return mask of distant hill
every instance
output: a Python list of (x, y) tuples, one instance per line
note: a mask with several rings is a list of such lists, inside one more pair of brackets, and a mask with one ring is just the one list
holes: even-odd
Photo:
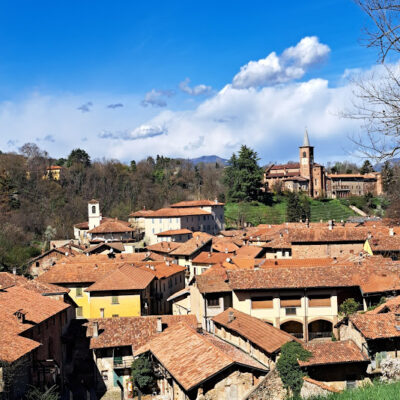
[[(381, 172), (381, 170), (383, 166), (384, 163), (379, 163), (375, 165), (374, 166), (374, 170), (378, 172)], [(400, 162), (400, 158), (392, 158), (394, 159), (390, 159), (389, 161), (391, 164), (392, 165), (398, 164)]]
[(227, 160), (215, 155), (209, 155), (207, 156), (203, 156), (188, 160), (190, 161), (195, 165), (199, 164), (200, 163), (218, 163), (225, 166), (228, 165), (228, 160)]

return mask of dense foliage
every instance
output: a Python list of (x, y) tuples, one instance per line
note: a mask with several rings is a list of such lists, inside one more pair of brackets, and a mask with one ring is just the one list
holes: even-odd
[(347, 298), (339, 307), (339, 311), (340, 315), (347, 317), (355, 313), (360, 309), (361, 305), (353, 298)]
[(292, 397), (290, 398), (296, 399), (300, 399), (300, 393), (303, 383), (303, 377), (304, 375), (298, 363), (298, 360), (306, 361), (312, 354), (303, 348), (299, 342), (288, 342), (282, 346), (280, 358), (278, 359), (277, 368), (284, 387)]
[(286, 195), (288, 196), (287, 213), (287, 222), (297, 222), (301, 221), (310, 220), (311, 212), (309, 200), (306, 196), (295, 193), (290, 192)]
[(154, 378), (153, 367), (151, 361), (146, 355), (142, 355), (133, 361), (131, 369), (131, 375), (135, 386), (139, 388), (141, 392), (146, 393), (150, 391), (154, 385)]
[(259, 159), (256, 152), (246, 146), (242, 145), (238, 155), (233, 154), (229, 161), (229, 165), (225, 170), (224, 180), (227, 187), (227, 191), (228, 199), (232, 201), (246, 201), (259, 200), (261, 195), (261, 185), (263, 174), (263, 169), (258, 164)]

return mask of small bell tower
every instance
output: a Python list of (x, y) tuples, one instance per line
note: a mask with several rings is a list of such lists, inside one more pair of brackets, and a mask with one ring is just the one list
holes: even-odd
[(307, 129), (305, 129), (303, 141), (303, 145), (299, 147), (300, 169), (300, 175), (305, 178), (309, 179), (309, 183), (308, 192), (311, 197), (313, 193), (313, 175), (314, 153), (314, 147), (310, 145)]
[(98, 201), (93, 199), (88, 202), (88, 220), (89, 230), (90, 230), (100, 225), (101, 221), (101, 217), (99, 203)]

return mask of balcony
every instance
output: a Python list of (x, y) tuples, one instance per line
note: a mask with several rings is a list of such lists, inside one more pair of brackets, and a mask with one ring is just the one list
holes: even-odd
[(114, 357), (113, 362), (113, 368), (116, 369), (122, 369), (131, 368), (132, 363), (134, 359), (133, 356), (126, 356), (122, 357)]
[(298, 339), (303, 339), (303, 333), (293, 332), (287, 332), (291, 335)]
[(308, 337), (309, 335), (309, 340), (317, 339), (330, 338), (332, 337), (332, 331), (325, 331), (323, 332), (309, 332)]

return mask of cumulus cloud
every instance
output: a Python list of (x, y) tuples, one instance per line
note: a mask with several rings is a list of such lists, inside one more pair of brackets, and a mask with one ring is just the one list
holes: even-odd
[(107, 108), (111, 109), (115, 109), (124, 107), (124, 104), (120, 103), (112, 103), (114, 104), (109, 104), (108, 103)]
[(140, 104), (144, 107), (150, 106), (155, 107), (166, 107), (167, 105), (166, 98), (171, 98), (174, 94), (174, 92), (170, 90), (158, 90), (152, 89), (151, 91), (146, 93), (144, 98)]
[(129, 141), (143, 139), (151, 138), (157, 136), (168, 134), (168, 130), (164, 127), (155, 125), (141, 125), (132, 131), (127, 131), (127, 130), (112, 132), (104, 131), (97, 135), (101, 139), (105, 139), (120, 140)]
[(81, 105), (82, 106), (77, 107), (77, 110), (82, 111), (80, 112), (85, 113), (90, 112), (93, 105), (93, 103), (91, 102), (87, 102)]
[(211, 94), (212, 90), (211, 86), (207, 86), (203, 84), (195, 85), (197, 86), (190, 87), (189, 82), (190, 84), (190, 79), (186, 78), (184, 81), (180, 82), (179, 87), (182, 91), (190, 95), (195, 96)]
[(326, 45), (319, 42), (319, 39), (315, 36), (302, 38), (299, 43), (295, 46), (287, 48), (280, 57), (273, 51), (266, 57), (257, 61), (252, 61), (241, 67), (239, 73), (235, 75), (232, 82), (232, 86), (238, 89), (244, 89), (254, 87), (262, 87), (285, 83), (302, 78), (310, 67), (324, 61), (330, 52), (330, 48)]

